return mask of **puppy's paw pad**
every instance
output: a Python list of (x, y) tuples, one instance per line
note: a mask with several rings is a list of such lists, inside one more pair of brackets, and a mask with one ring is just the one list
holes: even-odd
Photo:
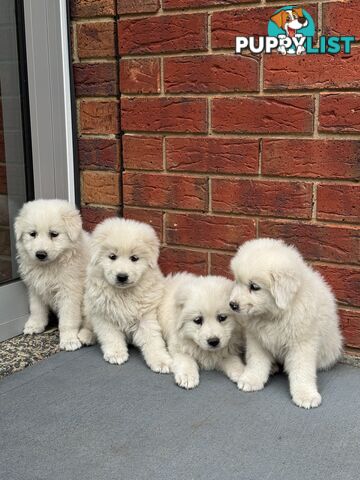
[(38, 323), (29, 321), (25, 324), (23, 332), (25, 335), (29, 335), (38, 334), (44, 332), (45, 329), (45, 325), (41, 323)]
[(89, 330), (84, 328), (79, 331), (78, 338), (82, 344), (87, 346), (92, 345), (96, 343), (96, 338), (94, 334)]
[(128, 352), (120, 351), (116, 351), (112, 352), (108, 352), (104, 353), (104, 360), (111, 364), (115, 364), (120, 365), (124, 363), (128, 360), (129, 356)]
[(83, 346), (82, 345), (81, 341), (76, 337), (72, 337), (70, 338), (60, 339), (60, 350), (70, 351), (74, 351), (79, 349)]
[(322, 399), (321, 395), (317, 392), (300, 392), (294, 395), (293, 396), (293, 402), (299, 407), (307, 409), (314, 408), (318, 407), (321, 403)]
[(238, 388), (243, 391), (246, 392), (258, 391), (263, 389), (264, 387), (264, 381), (263, 383), (260, 379), (250, 376), (246, 375), (242, 375), (239, 380), (238, 383)]
[(185, 389), (191, 389), (196, 387), (199, 383), (199, 375), (182, 373), (183, 374), (176, 374), (175, 377), (175, 381), (177, 385)]

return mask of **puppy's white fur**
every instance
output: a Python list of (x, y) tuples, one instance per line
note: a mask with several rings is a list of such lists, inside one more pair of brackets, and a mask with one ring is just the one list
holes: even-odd
[[(169, 373), (171, 364), (171, 358), (166, 349), (157, 318), (157, 310), (163, 294), (164, 278), (157, 264), (159, 253), (159, 241), (153, 228), (144, 223), (126, 219), (112, 218), (106, 220), (95, 228), (91, 238), (91, 259), (87, 272), (84, 308), (88, 326), (92, 325), (101, 346), (105, 360), (114, 364), (123, 364), (128, 358), (127, 340), (140, 348), (148, 366), (155, 372)], [(122, 283), (118, 282), (118, 275), (128, 275), (128, 280)]]
[[(159, 319), (173, 362), (172, 369), (174, 373), (176, 383), (181, 387), (188, 389), (196, 387), (199, 383), (199, 367), (206, 370), (215, 369), (223, 371), (232, 381), (237, 382), (244, 367), (239, 356), (242, 337), (242, 331), (240, 326), (236, 321), (228, 303), (232, 287), (232, 282), (225, 278), (216, 276), (200, 277), (187, 273), (181, 273), (166, 278), (165, 295), (159, 311)], [(209, 345), (208, 340), (219, 339), (219, 345), (214, 348)], [(193, 320), (201, 318), (203, 324), (196, 324)], [(223, 321), (218, 320), (223, 317)]]
[[(304, 408), (317, 407), (322, 402), (316, 383), (316, 370), (331, 367), (341, 355), (342, 347), (342, 338), (340, 332), (335, 299), (329, 287), (319, 273), (306, 264), (298, 251), (282, 241), (273, 239), (259, 239), (243, 243), (230, 264), (236, 280), (236, 284), (230, 298), (231, 302), (238, 303), (240, 316), (246, 321), (246, 368), (238, 383), (239, 388), (245, 391), (261, 390), (268, 379), (273, 361), (282, 362), (289, 377), (291, 395), (295, 404)], [(255, 290), (252, 282), (261, 289)]]
[[(18, 254), (19, 272), (29, 291), (30, 316), (25, 325), (24, 334), (31, 334), (43, 332), (48, 322), (48, 309), (52, 309), (59, 316), (60, 348), (66, 350), (75, 350), (81, 347), (81, 343), (77, 336), (81, 322), (81, 310), (84, 286), (86, 266), (88, 260), (87, 235), (82, 229), (82, 224), (79, 211), (70, 205), (66, 200), (37, 200), (25, 203), (15, 221), (15, 231)], [(35, 256), (38, 251), (43, 251), (47, 253), (47, 258), (41, 261)]]

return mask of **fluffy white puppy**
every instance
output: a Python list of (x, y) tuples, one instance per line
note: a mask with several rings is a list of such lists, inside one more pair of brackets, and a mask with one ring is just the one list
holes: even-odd
[(59, 316), (60, 349), (72, 351), (81, 347), (81, 343), (77, 336), (81, 322), (81, 311), (88, 251), (86, 234), (82, 229), (82, 223), (79, 211), (64, 200), (35, 200), (24, 204), (15, 221), (15, 231), (18, 256), (19, 272), (29, 291), (30, 316), (25, 325), (24, 334), (33, 334), (43, 332), (48, 322), (48, 313), (50, 308)]
[(127, 340), (140, 348), (148, 366), (155, 372), (169, 373), (171, 364), (171, 358), (166, 349), (157, 318), (157, 310), (163, 294), (164, 278), (157, 264), (159, 253), (159, 241), (153, 228), (147, 224), (127, 219), (113, 218), (104, 221), (95, 228), (91, 238), (91, 259), (87, 272), (86, 287), (84, 301), (84, 310), (88, 325), (92, 325), (101, 347), (105, 360), (114, 364), (123, 364), (128, 358)]
[(166, 277), (164, 298), (159, 310), (159, 321), (173, 361), (172, 368), (177, 385), (190, 390), (199, 384), (199, 367), (208, 370), (215, 369), (223, 371), (232, 381), (237, 382), (244, 368), (239, 356), (242, 337), (242, 329), (235, 319), (228, 302), (233, 283), (224, 277), (214, 276), (200, 277), (187, 273), (182, 273)]
[(298, 251), (280, 240), (270, 239), (258, 239), (244, 243), (230, 263), (236, 282), (230, 298), (230, 307), (245, 319), (247, 345), (246, 350), (246, 367), (238, 383), (239, 388), (244, 391), (253, 391), (262, 389), (267, 381), (273, 362), (282, 362), (289, 377), (291, 397), (297, 406), (305, 408), (317, 407), (322, 402), (316, 383), (316, 370), (330, 368), (342, 353), (342, 338), (340, 332), (335, 299), (330, 288), (319, 274), (306, 264)]

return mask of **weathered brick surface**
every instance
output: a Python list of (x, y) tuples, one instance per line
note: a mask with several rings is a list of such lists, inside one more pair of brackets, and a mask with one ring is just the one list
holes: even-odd
[(172, 273), (184, 271), (200, 275), (207, 275), (207, 253), (203, 252), (196, 252), (188, 250), (171, 248), (166, 247), (162, 248), (159, 261), (161, 269), (165, 275)]
[(318, 186), (317, 193), (317, 218), (319, 219), (340, 221), (358, 223), (360, 222), (360, 185), (347, 185), (343, 184), (339, 185), (327, 185), (323, 184)]
[(119, 171), (120, 165), (120, 141), (113, 139), (91, 138), (82, 138), (78, 140), (78, 150), (80, 169), (98, 169)]
[(163, 0), (163, 10), (183, 8), (194, 8), (203, 7), (220, 6), (224, 5), (225, 6), (234, 4), (247, 3), (249, 0)]
[(251, 215), (265, 215), (278, 217), (303, 218), (311, 218), (311, 210), (312, 190), (311, 185), (301, 182), (270, 181), (254, 180), (212, 179), (212, 205), (213, 211), (219, 212), (236, 213)]
[(116, 0), (70, 0), (71, 10), (71, 16), (74, 18), (83, 17), (87, 17), (91, 18), (94, 17), (107, 16), (111, 16), (115, 15), (116, 11)]
[(287, 177), (331, 178), (338, 179), (360, 179), (360, 140), (304, 139), (291, 139), (263, 139), (262, 146), (262, 173), (265, 175), (274, 175), (283, 176), (285, 167)]
[(78, 96), (114, 96), (118, 93), (117, 70), (116, 72), (117, 66), (115, 62), (111, 62), (107, 63), (78, 63), (73, 66), (75, 93)]
[(136, 173), (126, 172), (123, 178), (123, 187), (124, 203), (128, 205), (137, 206), (144, 206), (168, 208), (177, 208), (181, 203), (181, 208), (193, 210), (203, 210), (207, 208), (207, 201), (208, 187), (206, 178), (160, 174)]
[(337, 265), (316, 265), (316, 269), (320, 272), (331, 286), (339, 302), (344, 305), (360, 306), (360, 267), (352, 267)]
[(233, 276), (230, 267), (230, 262), (233, 255), (218, 253), (211, 253), (210, 260), (211, 264), (210, 269), (210, 273), (213, 275), (219, 275), (227, 277), (233, 280)]
[(206, 102), (204, 99), (182, 98), (151, 98), (147, 99), (143, 98), (124, 98), (121, 103), (122, 113), (122, 129), (128, 131), (173, 132), (191, 132), (196, 133), (205, 132), (207, 127), (207, 117)]
[(154, 13), (159, 10), (160, 6), (160, 0), (117, 0), (118, 8), (118, 13), (121, 14), (148, 13)]
[(90, 134), (116, 134), (119, 130), (119, 122), (118, 101), (95, 101), (87, 100), (85, 101), (81, 101), (80, 106), (80, 129), (81, 133)]
[(83, 171), (82, 176), (82, 198), (85, 203), (109, 205), (118, 206), (120, 202), (119, 177), (119, 173), (96, 171)]
[(164, 77), (165, 91), (173, 93), (179, 92), (194, 93), (255, 91), (259, 90), (259, 62), (255, 58), (231, 55), (227, 56), (221, 55), (205, 56), (192, 56), (168, 58), (164, 59)]
[(95, 228), (97, 224), (108, 218), (112, 217), (117, 216), (118, 212), (116, 208), (109, 208), (90, 206), (81, 206), (81, 214), (83, 222), (83, 228), (90, 232)]
[(124, 19), (119, 21), (119, 50), (121, 54), (161, 53), (185, 51), (206, 50), (207, 14), (194, 14), (189, 15), (151, 16), (146, 18), (136, 19)]
[(149, 58), (151, 59), (134, 59), (122, 60), (120, 64), (120, 88), (122, 93), (144, 93), (142, 94), (151, 93), (160, 93), (160, 59)]
[(115, 57), (115, 23), (111, 21), (106, 22), (86, 23), (77, 25), (77, 50), (79, 58), (90, 58), (111, 57)]
[(360, 133), (360, 94), (342, 93), (344, 94), (324, 94), (320, 96), (319, 127), (320, 131), (348, 133)]
[(297, 97), (291, 96), (267, 97), (262, 97), (215, 98), (213, 101), (212, 114), (212, 129), (217, 132), (262, 133), (311, 133), (313, 130), (313, 114), (314, 108), (312, 96), (301, 96)]
[(210, 248), (234, 251), (242, 242), (256, 237), (255, 221), (251, 219), (244, 219), (209, 215), (191, 214), (183, 214), (167, 213), (166, 230), (166, 240), (168, 244), (177, 245), (185, 245), (206, 248)]
[(166, 141), (166, 156), (167, 166), (168, 170), (220, 173), (243, 174), (256, 174), (258, 170), (259, 140), (253, 139), (217, 138), (212, 137), (200, 138), (193, 138), (169, 137)]
[(123, 214), (125, 218), (131, 219), (150, 224), (156, 231), (161, 242), (163, 239), (163, 212), (149, 209), (139, 208), (133, 208), (125, 206), (123, 210)]
[(359, 18), (360, 14), (360, 3), (356, 0), (350, 1), (339, 1), (324, 3), (323, 8), (323, 30), (325, 35), (349, 35), (354, 36), (358, 39), (360, 36), (360, 23), (353, 20)]
[(351, 347), (358, 347), (360, 344), (360, 311), (349, 310), (341, 308), (339, 311), (344, 338), (347, 345)]
[(158, 136), (151, 137), (147, 136), (131, 135), (124, 135), (122, 139), (123, 147), (124, 165), (125, 169), (154, 170), (162, 170), (163, 166), (163, 156), (162, 145), (163, 141), (162, 137)]

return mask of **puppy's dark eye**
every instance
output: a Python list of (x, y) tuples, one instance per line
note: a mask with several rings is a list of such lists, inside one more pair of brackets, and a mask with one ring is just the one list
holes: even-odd
[(202, 325), (203, 323), (203, 317), (201, 316), (199, 316), (194, 319), (193, 320), (194, 323), (198, 325)]
[(59, 233), (54, 231), (51, 231), (50, 234), (50, 238), (54, 238), (58, 237)]
[(34, 238), (37, 236), (37, 232), (35, 231), (33, 231), (29, 233), (30, 236)]
[(115, 260), (117, 259), (117, 256), (113, 253), (112, 252), (109, 256), (109, 259), (114, 261)]
[(249, 290), (252, 291), (258, 291), (262, 288), (260, 286), (253, 282), (250, 282), (249, 286)]
[(223, 322), (227, 319), (227, 315), (222, 314), (218, 314), (220, 315), (217, 315), (217, 319), (219, 322)]
[(139, 257), (135, 255), (132, 255), (130, 258), (131, 261), (133, 262), (137, 262), (139, 259)]

